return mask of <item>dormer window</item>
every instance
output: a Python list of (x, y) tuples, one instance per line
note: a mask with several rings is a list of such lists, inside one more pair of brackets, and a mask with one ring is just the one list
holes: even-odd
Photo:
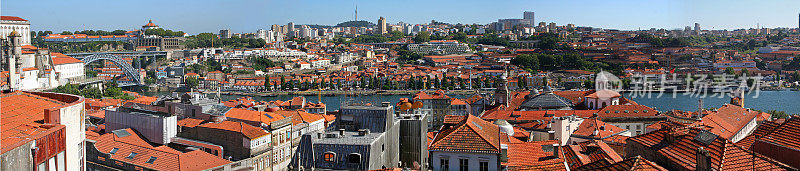
[(326, 162), (334, 162), (336, 154), (333, 152), (325, 152), (323, 155), (323, 160)]
[(361, 155), (357, 153), (352, 153), (348, 155), (347, 160), (348, 158), (348, 163), (351, 163), (356, 164), (361, 162)]

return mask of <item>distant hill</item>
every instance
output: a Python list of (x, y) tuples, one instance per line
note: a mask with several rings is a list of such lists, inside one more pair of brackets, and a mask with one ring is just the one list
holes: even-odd
[(372, 27), (376, 25), (376, 24), (367, 21), (363, 21), (363, 20), (361, 21), (349, 21), (337, 24), (336, 27)]

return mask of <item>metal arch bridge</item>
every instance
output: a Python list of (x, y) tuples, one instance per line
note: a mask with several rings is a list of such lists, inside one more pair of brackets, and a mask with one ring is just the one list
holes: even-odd
[(121, 86), (140, 85), (141, 80), (140, 79), (140, 75), (138, 71), (134, 67), (127, 63), (121, 58), (115, 55), (102, 53), (90, 55), (79, 59), (84, 62), (84, 65), (87, 65), (95, 61), (102, 60), (107, 60), (113, 63), (122, 70), (129, 80), (130, 80), (134, 83), (128, 84), (118, 84)]

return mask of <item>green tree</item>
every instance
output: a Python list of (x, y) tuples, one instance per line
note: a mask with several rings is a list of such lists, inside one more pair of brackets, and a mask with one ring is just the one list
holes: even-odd
[(284, 86), (286, 82), (285, 80), (285, 76), (281, 75), (280, 80), (281, 89), (286, 90), (285, 86)]
[(735, 75), (735, 70), (731, 67), (726, 67), (724, 71), (725, 74), (731, 75)]
[(511, 63), (519, 67), (530, 70), (531, 71), (538, 71), (539, 69), (539, 65), (540, 65), (538, 57), (532, 55), (524, 54), (523, 55), (519, 55), (512, 59)]
[(771, 114), (773, 120), (774, 119), (785, 119), (790, 117), (790, 115), (786, 114), (787, 113), (783, 111), (769, 110), (767, 113)]
[(271, 88), (273, 87), (271, 87), (269, 75), (266, 75), (265, 77), (264, 86), (266, 91), (270, 91), (272, 90)]
[(89, 87), (91, 88), (85, 88), (82, 90), (81, 91), (81, 95), (88, 98), (100, 98), (102, 97), (102, 93), (101, 92), (98, 88), (94, 87)]
[(422, 31), (418, 33), (417, 34), (413, 39), (415, 43), (418, 43), (427, 42), (431, 40), (430, 36), (431, 36), (429, 32), (425, 31)]
[(185, 79), (185, 83), (188, 88), (197, 88), (197, 87), (199, 84), (199, 80), (195, 79), (197, 78), (190, 77)]

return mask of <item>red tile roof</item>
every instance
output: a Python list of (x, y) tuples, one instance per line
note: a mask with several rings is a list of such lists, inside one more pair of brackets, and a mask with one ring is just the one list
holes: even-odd
[(176, 122), (178, 126), (187, 127), (195, 127), (199, 125), (203, 122), (204, 122), (203, 120), (191, 118), (184, 118), (186, 119), (182, 119)]
[[(589, 119), (585, 119), (572, 134), (585, 137), (590, 137), (596, 139), (602, 139), (607, 138), (625, 131), (627, 131), (623, 129), (610, 124), (608, 124), (595, 118), (591, 118)], [(594, 132), (597, 131), (597, 134)]]
[(507, 153), (508, 157), (508, 162), (504, 163), (508, 170), (566, 170), (566, 167), (564, 163), (564, 158), (563, 154), (559, 152), (557, 157), (553, 156), (553, 151), (557, 146), (554, 147), (553, 144), (558, 144), (558, 140), (550, 140), (546, 141), (520, 142), (508, 143), (508, 149)]
[(498, 126), (474, 116), (469, 115), (458, 125), (444, 129), (435, 137), (430, 146), (429, 150), (434, 151), (472, 152), (485, 153), (500, 153), (500, 134)]
[(52, 60), (54, 65), (58, 65), (74, 63), (82, 63), (84, 62), (77, 59), (70, 57), (53, 57)]
[[(113, 133), (108, 133), (97, 137), (94, 146), (100, 152), (108, 154), (113, 149), (117, 149), (114, 155), (109, 155), (111, 159), (136, 165), (146, 168), (157, 170), (203, 170), (230, 163), (230, 161), (223, 159), (200, 150), (196, 150), (184, 153), (166, 146), (160, 146), (156, 147), (152, 146), (148, 143), (134, 131), (129, 128), (128, 129), (116, 130), (126, 132), (131, 135), (120, 137)], [(146, 162), (152, 157), (157, 158), (151, 163)], [(138, 153), (132, 158), (127, 158), (133, 152)]]
[(256, 139), (264, 136), (268, 136), (270, 133), (267, 132), (260, 128), (249, 125), (242, 122), (226, 121), (220, 122), (212, 122), (199, 125), (196, 127), (201, 127), (208, 128), (224, 130), (230, 131), (236, 133), (240, 133), (246, 137), (250, 139)]
[(775, 129), (786, 121), (786, 119), (777, 119), (779, 120), (771, 121), (767, 121), (762, 123), (758, 125), (754, 131), (752, 133), (741, 140), (735, 143), (735, 144), (749, 149), (755, 141), (757, 139), (773, 132)]
[(573, 170), (580, 171), (590, 170), (594, 171), (596, 170), (603, 171), (669, 171), (664, 168), (653, 162), (649, 161), (645, 159), (640, 156), (635, 156), (616, 163), (610, 163), (607, 161), (599, 161), (595, 162), (579, 167)]
[(608, 145), (602, 141), (596, 140), (591, 140), (569, 145), (561, 147), (563, 149), (565, 157), (570, 168), (575, 168), (600, 160), (606, 160), (610, 162), (617, 162), (622, 161), (622, 158)]
[(759, 168), (759, 170), (786, 170), (787, 166), (774, 160), (752, 152), (734, 144), (728, 139), (715, 135), (703, 127), (666, 127), (656, 131), (634, 137), (628, 138), (628, 145), (630, 146), (634, 143), (644, 148), (636, 151), (629, 151), (628, 156), (650, 154), (654, 154), (670, 163), (659, 163), (660, 165), (674, 167), (670, 169), (691, 170), (696, 169), (697, 153), (700, 147), (708, 151), (711, 158), (711, 167), (720, 170), (738, 170), (746, 168)]
[(621, 96), (618, 92), (610, 90), (607, 90), (603, 89), (605, 90), (600, 90), (590, 94), (584, 97), (589, 98), (597, 99), (600, 98), (612, 98), (621, 97)]
[(313, 114), (306, 112), (302, 110), (287, 111), (283, 110), (279, 110), (271, 113), (276, 113), (281, 115), (285, 118), (291, 117), (293, 125), (296, 125), (304, 123), (307, 124), (322, 120), (326, 119), (320, 114)]
[(2, 150), (1, 154), (9, 150), (19, 146), (23, 143), (47, 134), (47, 131), (51, 129), (52, 125), (48, 126), (37, 122), (45, 119), (44, 111), (47, 109), (54, 109), (66, 105), (66, 103), (27, 92), (21, 92), (20, 91), (0, 95), (0, 122), (3, 122), (0, 126), (0, 143), (2, 143)]
[(713, 133), (729, 139), (733, 137), (736, 133), (743, 129), (748, 123), (756, 118), (761, 112), (753, 110), (743, 108), (739, 106), (728, 104), (726, 104), (718, 109), (703, 117), (701, 123), (712, 128), (710, 131)]
[(251, 110), (236, 108), (231, 108), (225, 115), (226, 117), (231, 118), (247, 121), (249, 121), (255, 123), (264, 123), (268, 124), (274, 121), (275, 121), (283, 119), (285, 118), (279, 114), (274, 113), (270, 114), (266, 112), (255, 111)]
[(0, 16), (0, 20), (4, 20), (17, 21), (29, 21), (16, 16)]
[(657, 111), (647, 106), (641, 105), (611, 105), (603, 108), (599, 110), (598, 114), (598, 118), (607, 118), (628, 117), (654, 117), (661, 116)]

